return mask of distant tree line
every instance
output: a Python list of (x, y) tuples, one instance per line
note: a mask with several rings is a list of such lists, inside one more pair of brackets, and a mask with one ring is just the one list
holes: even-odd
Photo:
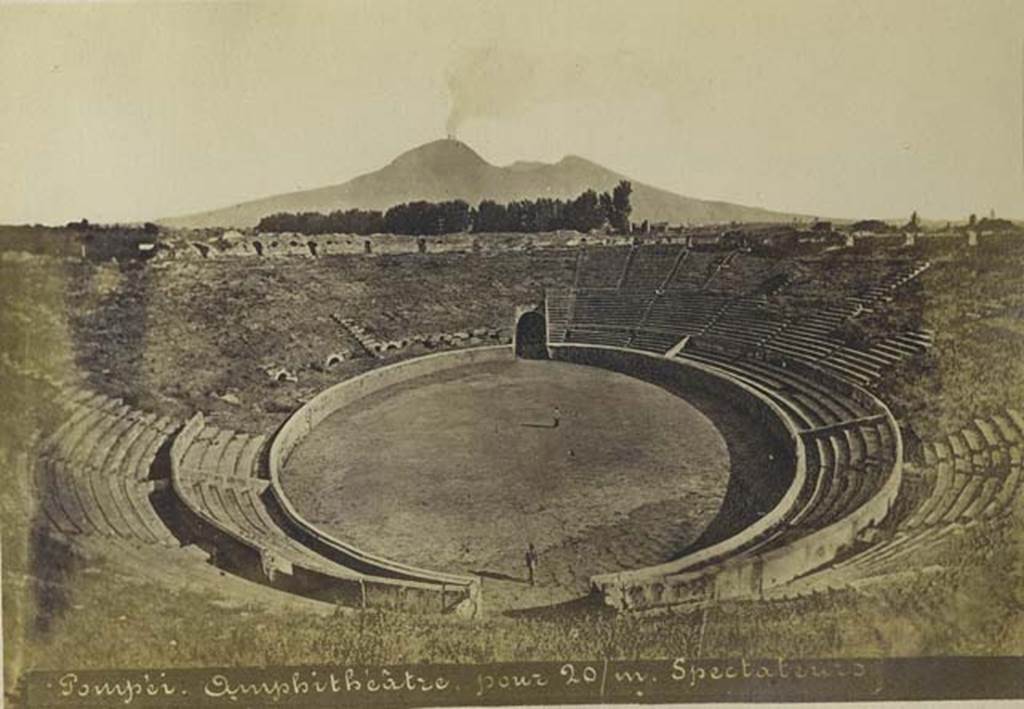
[(285, 213), (278, 213), (263, 217), (257, 225), (257, 230), (263, 232), (293, 232), (307, 234), (338, 233), (369, 234), (385, 231), (383, 212), (356, 209), (340, 210), (325, 214), (317, 212)]
[(278, 213), (262, 218), (256, 229), (261, 232), (292, 232), (306, 234), (341, 233), (361, 234), (388, 233), (410, 235), (430, 235), (464, 232), (484, 233), (507, 232), (538, 232), (564, 229), (586, 232), (608, 226), (616, 232), (629, 232), (630, 224), (632, 185), (627, 181), (622, 181), (610, 192), (598, 193), (591, 189), (570, 200), (544, 198), (533, 200), (521, 200), (503, 204), (486, 199), (474, 208), (462, 200), (439, 202), (418, 201), (396, 205), (384, 211), (352, 209), (329, 212)]
[(994, 217), (985, 217), (979, 220), (977, 219), (969, 223), (969, 227), (982, 231), (1013, 231), (1020, 229), (1014, 222), (1006, 219)]
[(854, 222), (850, 226), (850, 231), (859, 232), (884, 233), (893, 230), (885, 221), (874, 219), (867, 219)]
[(133, 224), (97, 224), (91, 223), (86, 217), (79, 220), (66, 223), (65, 228), (71, 230), (82, 232), (82, 231), (97, 232), (112, 232), (135, 233), (140, 231), (148, 235), (155, 235), (159, 233), (159, 226), (152, 222), (146, 222), (141, 226)]

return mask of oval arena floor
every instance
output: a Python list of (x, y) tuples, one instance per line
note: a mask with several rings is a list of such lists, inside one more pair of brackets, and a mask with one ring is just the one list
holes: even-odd
[[(430, 569), (471, 572), (483, 576), (485, 601), (490, 609), (527, 607), (567, 601), (585, 593), (591, 574), (652, 564), (672, 559), (701, 535), (720, 508), (737, 450), (702, 410), (654, 385), (602, 369), (563, 363), (520, 360), (462, 367), (384, 390), (328, 417), (296, 449), (282, 473), (282, 484), (299, 511), (317, 526), (365, 550)], [(524, 557), (528, 541), (536, 545), (541, 559), (535, 588), (527, 584)]]

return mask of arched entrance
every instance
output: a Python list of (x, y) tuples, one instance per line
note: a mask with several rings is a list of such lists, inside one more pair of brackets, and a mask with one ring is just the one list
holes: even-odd
[(515, 336), (515, 353), (517, 357), (528, 359), (548, 359), (547, 344), (546, 321), (544, 315), (536, 311), (530, 311), (522, 314), (517, 322)]

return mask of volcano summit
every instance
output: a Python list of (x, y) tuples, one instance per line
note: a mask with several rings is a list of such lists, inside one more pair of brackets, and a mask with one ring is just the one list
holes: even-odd
[(404, 153), (382, 168), (337, 185), (271, 196), (215, 210), (162, 220), (163, 224), (176, 227), (253, 227), (263, 217), (274, 213), (311, 211), (322, 212), (354, 208), (384, 210), (393, 205), (417, 200), (438, 201), (461, 199), (474, 206), (485, 199), (503, 203), (524, 199), (573, 197), (586, 190), (607, 191), (626, 178), (633, 183), (633, 220), (680, 222), (790, 221), (795, 215), (718, 201), (708, 201), (680, 195), (642, 183), (583, 158), (569, 155), (554, 163), (517, 161), (505, 166), (492, 165), (462, 141), (445, 139), (425, 144)]

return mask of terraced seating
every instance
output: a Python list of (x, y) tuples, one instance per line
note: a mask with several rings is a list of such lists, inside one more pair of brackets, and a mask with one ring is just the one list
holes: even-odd
[(878, 262), (872, 263), (862, 261), (856, 262), (841, 260), (830, 260), (819, 262), (801, 259), (790, 265), (795, 275), (786, 290), (788, 294), (799, 296), (819, 296), (824, 291), (833, 294), (837, 293), (856, 294), (868, 287), (881, 281), (891, 270), (891, 264)]
[(822, 470), (820, 486), (824, 491), (817, 498), (808, 503), (802, 525), (812, 528), (823, 527), (847, 516), (866, 502), (885, 481), (885, 473), (893, 464), (893, 445), (885, 438), (891, 435), (885, 423), (857, 426), (827, 435), (826, 449), (832, 454), (827, 458), (835, 468)]
[(954, 486), (959, 491), (952, 503), (946, 511), (942, 518), (944, 522), (954, 522), (960, 520), (964, 515), (966, 511), (977, 495), (980, 488), (980, 479), (976, 476), (970, 475), (966, 475), (958, 473)]
[(812, 363), (826, 356), (831, 352), (831, 348), (820, 339), (800, 332), (794, 329), (787, 329), (781, 331), (764, 344), (765, 349), (776, 351), (796, 359)]
[(1006, 413), (1009, 417), (1019, 433), (1024, 433), (1024, 414), (1015, 409), (1007, 409)]
[(983, 440), (977, 431), (970, 427), (966, 427), (961, 430), (961, 435), (967, 446), (969, 455), (982, 452), (985, 448)]
[(143, 419), (142, 414), (130, 411), (118, 420), (108, 430), (83, 470), (88, 486), (87, 497), (94, 499), (110, 534), (127, 537), (145, 538), (145, 531), (134, 525), (135, 517), (120, 492), (120, 486), (111, 485), (113, 476), (109, 475), (109, 470), (119, 470), (113, 463), (122, 460), (127, 449), (133, 440), (139, 436), (144, 429), (144, 425), (138, 425)]
[(222, 550), (229, 569), (252, 573), (236, 555), (234, 544), (250, 551), (249, 564), (257, 559), (264, 578), (273, 585), (283, 578), (292, 579), (281, 582), (301, 593), (319, 594), (324, 583), (345, 598), (361, 594), (363, 606), (367, 603), (366, 590), (368, 584), (378, 589), (389, 602), (399, 605), (419, 594), (440, 598), (442, 608), (447, 608), (446, 592), (459, 599), (476, 599), (479, 587), (466, 588), (470, 578), (438, 574), (436, 580), (428, 581), (378, 576), (366, 571), (367, 563), (345, 564), (323, 553), (289, 525), (288, 517), (269, 488), (270, 482), (262, 469), (261, 454), (266, 444), (265, 436), (240, 433), (206, 424), (201, 414), (197, 414), (176, 438), (171, 450), (172, 480), (175, 494), (192, 516), (189, 526), (214, 547), (216, 557)]
[(719, 272), (728, 267), (730, 262), (738, 255), (739, 251), (732, 251), (723, 255), (719, 255), (710, 266), (704, 280), (701, 284), (701, 290), (707, 290), (715, 279)]
[(622, 288), (636, 290), (669, 290), (704, 291), (712, 288), (734, 295), (750, 291), (752, 284), (766, 281), (772, 276), (783, 276), (782, 284), (777, 281), (772, 290), (777, 291), (790, 277), (778, 273), (775, 259), (758, 257), (736, 251), (694, 251), (675, 244), (649, 244), (626, 247), (588, 246), (584, 249), (576, 263), (574, 288)]
[(995, 448), (1001, 446), (1001, 441), (997, 432), (994, 426), (991, 422), (981, 419), (975, 419), (974, 423), (983, 438), (983, 448)]
[(773, 321), (767, 312), (760, 322), (751, 318), (737, 321), (730, 319), (731, 306), (703, 332), (720, 337), (733, 339), (749, 347), (763, 350), (810, 365), (827, 369), (836, 375), (861, 385), (868, 384), (878, 378), (880, 373), (865, 353), (845, 348), (839, 342), (816, 333), (805, 324)]
[(794, 521), (803, 521), (813, 526), (817, 526), (824, 515), (824, 510), (831, 509), (841, 493), (843, 484), (840, 471), (845, 462), (845, 451), (839, 450), (837, 437), (832, 434), (813, 439), (813, 445), (808, 446), (809, 454), (816, 455), (816, 474), (808, 500)]
[(849, 261), (843, 259), (819, 264), (808, 261), (799, 262), (799, 269), (802, 273), (821, 271), (823, 267), (828, 270), (816, 278), (801, 277), (797, 279), (789, 286), (788, 291), (795, 294), (816, 293), (824, 286), (830, 291), (851, 293), (846, 299), (851, 306), (869, 309), (892, 299), (899, 290), (923, 272), (931, 264), (924, 262), (855, 260)]
[(1009, 444), (1020, 443), (1020, 431), (1011, 423), (1010, 419), (1003, 415), (997, 414), (992, 417), (992, 421), (996, 428), (1002, 441)]
[(1016, 467), (1004, 478), (954, 474), (948, 463), (940, 463), (937, 481), (922, 505), (888, 538), (848, 557), (816, 575), (817, 579), (807, 585), (807, 590), (824, 587), (835, 587), (857, 582), (868, 577), (898, 571), (911, 557), (916, 565), (920, 565), (922, 557), (938, 553), (938, 559), (946, 563), (955, 563), (955, 559), (944, 557), (941, 551), (946, 543), (971, 525), (985, 524), (1007, 513), (1012, 506), (1024, 503), (1024, 488), (1021, 484), (1021, 467)]
[[(590, 297), (584, 319), (571, 313), (564, 342), (632, 348), (709, 365), (756, 389), (775, 403), (803, 433), (806, 455), (806, 479), (785, 527), (764, 536), (742, 551), (743, 559), (781, 548), (817, 530), (824, 530), (862, 509), (875, 509), (896, 466), (900, 441), (882, 405), (868, 405), (872, 400), (861, 387), (875, 382), (894, 361), (884, 348), (898, 350), (901, 357), (924, 346), (927, 336), (907, 335), (866, 352), (848, 347), (831, 334), (843, 323), (891, 294), (890, 288), (863, 291), (864, 297), (795, 316), (782, 311), (766, 296), (739, 296), (670, 288), (658, 291), (636, 322), (643, 301), (637, 304), (634, 292), (605, 291), (599, 298)], [(1001, 479), (970, 479), (969, 470), (959, 470), (972, 453), (978, 461), (995, 461), (999, 456), (987, 452), (987, 436), (979, 429), (975, 438), (958, 438), (928, 448), (931, 458), (949, 457), (927, 506), (914, 511), (916, 525), (924, 527), (980, 517), (997, 507), (1003, 488)], [(715, 273), (715, 257), (724, 274), (727, 263), (718, 256), (705, 256), (705, 274)], [(878, 524), (889, 509), (870, 512)], [(1007, 412), (1004, 423), (1016, 432), (1017, 427)], [(994, 436), (998, 426), (994, 421), (987, 434)], [(624, 604), (649, 602), (639, 597)]]
[[(849, 347), (832, 334), (843, 322), (894, 298), (895, 291), (928, 267), (926, 263), (894, 268), (889, 264), (890, 274), (876, 284), (867, 286), (841, 304), (800, 316), (783, 315), (770, 300), (668, 289), (653, 300), (627, 343), (631, 348), (663, 354), (685, 337), (685, 347), (675, 356), (714, 367), (770, 396), (804, 432), (808, 478), (786, 532), (763, 537), (742, 554), (760, 554), (814, 530), (827, 527), (869, 502), (887, 480), (898, 449), (898, 433), (849, 393), (849, 384), (872, 385), (885, 370), (930, 347), (934, 333), (922, 330), (898, 334), (863, 350)], [(1021, 478), (1024, 414), (1006, 411), (986, 419), (977, 419), (968, 428), (922, 446), (925, 482), (908, 486), (923, 492), (918, 502), (905, 503), (880, 532), (885, 539), (813, 575), (832, 573), (845, 584), (899, 563), (909, 555), (938, 548), (965, 526), (997, 518), (1024, 495)], [(627, 316), (613, 322), (596, 316), (587, 322), (593, 343), (624, 346), (618, 335), (630, 329)], [(832, 388), (829, 377), (846, 383)], [(866, 535), (855, 544), (863, 546)]]
[[(865, 351), (849, 348), (829, 334), (844, 321), (857, 315), (860, 304), (837, 305), (797, 316), (783, 316), (764, 296), (732, 297), (722, 294), (675, 290), (660, 291), (650, 298), (646, 292), (605, 290), (577, 290), (572, 312), (560, 305), (554, 309), (560, 314), (566, 314), (568, 332), (580, 329), (582, 339), (561, 337), (552, 341), (573, 341), (633, 347), (654, 352), (665, 352), (684, 337), (702, 335), (732, 340), (750, 352), (758, 350), (823, 370), (862, 387), (874, 383), (894, 361), (879, 350)], [(624, 343), (618, 333), (608, 335), (608, 329), (634, 332)], [(554, 300), (565, 300), (559, 293)]]
[(575, 295), (572, 327), (606, 326), (610, 327), (629, 328), (635, 327), (640, 321), (653, 296), (650, 292), (621, 292), (605, 290), (578, 290)]
[(985, 509), (987, 509), (994, 498), (1000, 486), (1000, 480), (993, 476), (988, 476), (980, 480), (980, 488), (971, 502), (963, 512), (963, 516), (968, 519), (978, 519), (983, 518)]
[(565, 338), (565, 334), (571, 320), (575, 302), (575, 290), (549, 290), (545, 298), (547, 326), (550, 340), (554, 342), (562, 342)]
[(154, 484), (145, 481), (158, 450), (175, 426), (170, 419), (142, 413), (100, 394), (89, 394), (84, 389), (71, 399), (71, 415), (44, 443), (40, 451), (37, 484), (42, 496), (44, 512), (54, 528), (67, 535), (92, 535), (122, 540), (126, 542), (178, 546), (178, 542), (155, 510), (149, 496)]
[(868, 501), (884, 482), (895, 460), (893, 434), (878, 412), (868, 409), (814, 379), (790, 371), (772, 363), (740, 358), (724, 344), (716, 353), (713, 338), (698, 337), (677, 356), (710, 364), (767, 393), (803, 428), (820, 430), (810, 434), (807, 443), (807, 486), (796, 514), (791, 522), (793, 530), (788, 536), (795, 539), (810, 530), (823, 528), (848, 515)]
[(676, 334), (654, 330), (644, 330), (635, 330), (631, 340), (627, 343), (630, 348), (657, 353), (665, 353), (678, 343), (680, 339)]
[[(942, 523), (949, 523), (958, 521), (965, 517), (975, 517), (968, 510), (977, 511), (982, 502), (975, 503), (979, 493), (983, 486), (983, 481), (988, 482), (984, 478), (963, 473), (953, 472), (951, 479), (948, 470), (942, 474), (950, 481), (948, 485), (937, 497), (934, 505), (924, 523), (931, 526)], [(915, 526), (921, 526), (919, 521)], [(990, 484), (989, 491), (993, 490)]]
[(868, 355), (883, 365), (896, 365), (909, 358), (920, 354), (932, 346), (933, 335), (927, 331), (919, 330), (902, 333), (874, 344), (866, 351)]
[(100, 437), (126, 410), (119, 402), (107, 399), (97, 408), (87, 410), (69, 432), (67, 437), (57, 441), (47, 463), (50, 470), (50, 478), (58, 503), (75, 527), (84, 533), (103, 534), (107, 532), (96, 502), (83, 480), (83, 470)]
[(784, 293), (786, 289), (793, 281), (793, 274), (771, 270), (775, 272), (766, 272), (762, 280), (753, 291), (756, 293), (771, 296)]
[(109, 451), (115, 446), (125, 431), (133, 427), (133, 413), (128, 405), (118, 408), (117, 417), (110, 417), (106, 425), (98, 426), (92, 431), (101, 431), (86, 459), (81, 460), (75, 468), (81, 484), (79, 493), (96, 524), (107, 535), (126, 536), (125, 521), (120, 517), (109, 489), (103, 490), (103, 479), (107, 472), (103, 466), (104, 460)]
[(881, 375), (885, 367), (890, 366), (895, 363), (881, 359), (871, 352), (865, 352), (840, 345), (821, 361), (821, 365), (830, 369), (840, 375), (857, 381), (863, 384), (868, 384), (877, 380)]
[(741, 359), (703, 347), (706, 338), (696, 337), (693, 347), (687, 346), (678, 356), (712, 365), (767, 393), (804, 429), (823, 429), (808, 439), (808, 487), (802, 507), (792, 522), (802, 530), (821, 528), (845, 516), (867, 501), (885, 480), (885, 473), (894, 463), (894, 441), (887, 425), (876, 417), (879, 412), (866, 409), (860, 404), (809, 378), (802, 377), (772, 363)]
[(582, 255), (577, 267), (577, 276), (576, 283), (578, 288), (617, 288), (627, 260), (632, 251), (631, 247), (587, 247)]
[(968, 449), (967, 444), (960, 432), (956, 432), (949, 435), (947, 440), (955, 458), (966, 459), (968, 456)]
[(785, 320), (762, 299), (750, 298), (733, 300), (702, 332), (707, 335), (732, 339), (751, 347), (757, 347), (778, 333), (785, 324)]
[(574, 327), (566, 332), (565, 341), (584, 344), (591, 344), (622, 347), (628, 346), (632, 335), (631, 330), (625, 329), (586, 327)]
[(626, 289), (652, 291), (660, 287), (666, 280), (672, 272), (681, 254), (685, 251), (685, 247), (681, 245), (662, 244), (634, 247), (633, 256), (624, 277), (619, 284), (621, 288)]
[(941, 496), (937, 497), (933, 506), (927, 517), (924, 521), (926, 525), (932, 526), (946, 520), (952, 508), (966, 484), (967, 476), (956, 472), (950, 464), (946, 463), (939, 466), (939, 476), (946, 479), (947, 483), (941, 492)]
[(921, 447), (921, 459), (930, 492), (908, 517), (905, 526), (909, 528), (966, 520), (988, 519), (999, 515), (1018, 486), (1022, 454), (1018, 444), (1020, 434), (1009, 414), (997, 414), (987, 418), (974, 420), (972, 424), (947, 436), (944, 440), (924, 442)]
[(637, 326), (641, 329), (671, 333), (680, 337), (699, 333), (709, 326), (730, 299), (725, 296), (685, 292), (669, 291), (653, 303), (645, 321)]
[(274, 523), (260, 496), (268, 483), (255, 477), (255, 450), (264, 443), (262, 435), (254, 437), (211, 426), (202, 426), (185, 451), (176, 472), (175, 489), (187, 506), (208, 523), (266, 555), (274, 555), (290, 564), (338, 578), (356, 579), (359, 575), (350, 569), (332, 563), (292, 538), (278, 525)]
[(1009, 510), (1015, 495), (1024, 496), (1024, 488), (1021, 484), (1022, 467), (1017, 463), (1003, 480), (994, 494), (992, 499), (982, 511), (984, 517), (990, 519)]
[(678, 356), (702, 361), (723, 369), (738, 378), (760, 388), (775, 398), (797, 421), (804, 429), (816, 428), (863, 417), (871, 414), (853, 401), (845, 398), (826, 387), (795, 375), (783, 368), (764, 362), (748, 359), (733, 361), (703, 347), (708, 338), (698, 337)]
[(930, 267), (930, 262), (926, 261), (898, 267), (886, 276), (874, 284), (864, 289), (856, 295), (848, 297), (849, 301), (870, 309), (879, 304), (891, 301), (895, 296), (896, 291), (913, 280)]
[(825, 573), (832, 578), (832, 585), (845, 585), (874, 575), (889, 572), (898, 564), (905, 564), (906, 556), (922, 554), (944, 543), (949, 536), (957, 533), (958, 525), (945, 525), (947, 526), (926, 528), (910, 532), (900, 532), (890, 539), (875, 545), (836, 564)]
[(856, 315), (855, 309), (837, 307), (792, 317), (782, 323), (758, 345), (764, 349), (776, 352), (806, 363), (826, 367), (835, 374), (859, 384), (866, 384), (878, 377), (878, 371), (870, 355), (844, 347), (842, 342), (830, 336), (831, 332), (845, 320)]
[(667, 291), (679, 290), (693, 292), (700, 291), (704, 286), (710, 273), (716, 264), (721, 258), (721, 254), (716, 252), (706, 252), (691, 250), (687, 254), (684, 262), (680, 263), (668, 280), (663, 284), (663, 288)]
[(740, 253), (733, 257), (717, 271), (707, 286), (718, 292), (728, 293), (736, 296), (760, 294), (766, 295), (779, 292), (789, 280), (789, 275), (780, 271), (778, 259), (760, 257), (745, 253)]

